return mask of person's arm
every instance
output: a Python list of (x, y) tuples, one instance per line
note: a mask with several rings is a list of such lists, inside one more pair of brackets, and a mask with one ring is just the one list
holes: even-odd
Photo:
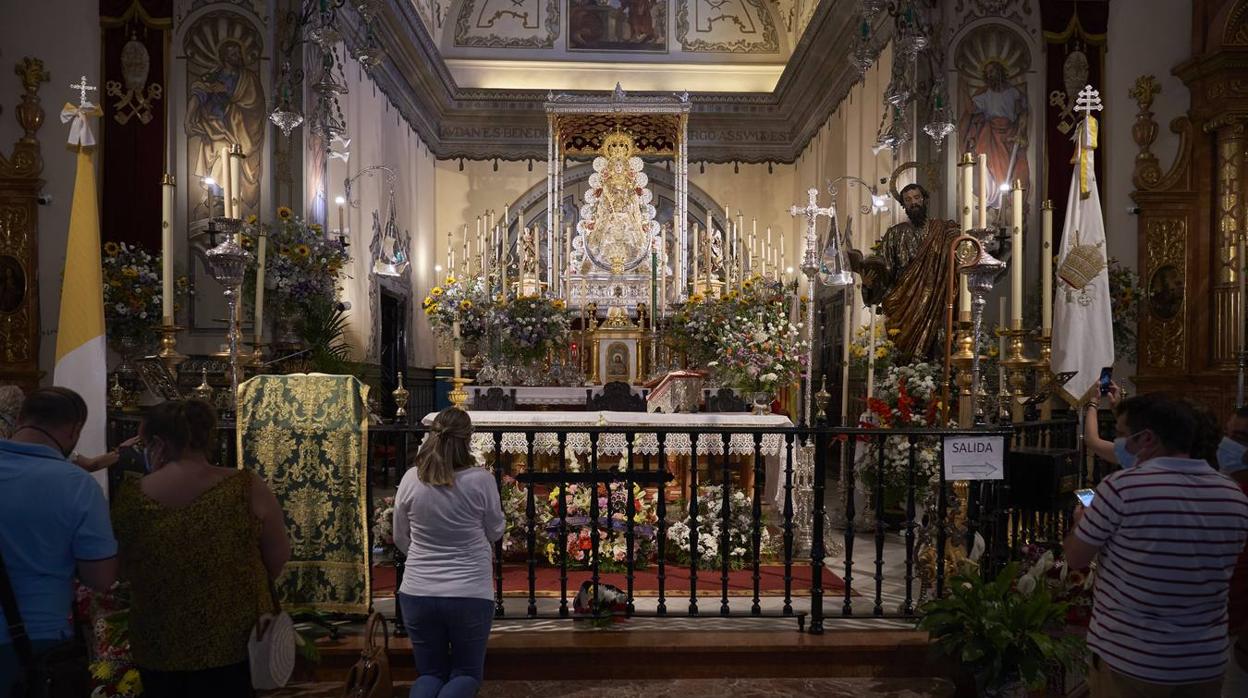
[(262, 559), (270, 579), (277, 579), (291, 556), (291, 546), (285, 524), (284, 513), (275, 496), (261, 477), (252, 474), (250, 497), (252, 512), (261, 522), (260, 548)]
[[(1096, 456), (1109, 463), (1118, 464), (1117, 457), (1114, 452), (1114, 443), (1100, 437), (1098, 412), (1099, 406), (1099, 389), (1094, 386), (1091, 392), (1091, 397), (1086, 408), (1084, 435), (1086, 445)], [(1115, 407), (1122, 397), (1121, 389), (1112, 381), (1107, 396), (1111, 409)]]
[(483, 522), (484, 529), (487, 539), (491, 542), (497, 542), (502, 538), (506, 525), (505, 519), (501, 507), (501, 501), (498, 489), (492, 478), (481, 478), (485, 483), (483, 488), (485, 499)]
[(118, 573), (118, 547), (113, 533), (107, 504), (100, 486), (91, 478), (85, 475), (77, 475), (80, 479), (74, 505), (78, 513), (78, 521), (71, 544), (72, 552), (76, 562), (76, 571), (82, 583), (96, 591), (106, 591), (116, 582)]
[(1088, 567), (1103, 546), (1116, 531), (1121, 523), (1125, 506), (1113, 483), (1113, 476), (1109, 476), (1097, 488), (1091, 506), (1086, 508), (1077, 505), (1072, 518), (1072, 526), (1063, 544), (1063, 552), (1070, 569), (1082, 569)]
[(408, 476), (416, 477), (416, 470), (412, 467), (401, 481), (395, 496), (394, 511), (392, 518), (392, 532), (395, 546), (401, 555), (407, 556), (410, 546), (410, 522), (412, 486)]

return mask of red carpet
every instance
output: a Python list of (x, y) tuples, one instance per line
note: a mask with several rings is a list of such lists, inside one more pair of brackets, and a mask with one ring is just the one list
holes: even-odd
[[(528, 597), (528, 583), (527, 564), (505, 564), (503, 568), (503, 584), (504, 596)], [(778, 597), (784, 593), (784, 566), (780, 564), (767, 564), (760, 567), (760, 594)], [(558, 597), (560, 593), (560, 570), (556, 567), (538, 566), (535, 571), (536, 597)], [(670, 597), (688, 596), (690, 569), (672, 564), (665, 568), (665, 596)], [(373, 595), (377, 597), (393, 596), (395, 588), (395, 567), (375, 566), (371, 570)], [(658, 586), (657, 565), (634, 572), (634, 597), (657, 597)], [(753, 569), (729, 571), (729, 596), (753, 596)], [(721, 571), (699, 570), (697, 580), (698, 597), (718, 597), (722, 592)], [(791, 594), (795, 597), (809, 594), (811, 573), (809, 564), (793, 565)], [(825, 595), (836, 595), (845, 593), (842, 578), (825, 569), (822, 580)], [(568, 570), (568, 598), (575, 595), (582, 581), (592, 579), (592, 572)], [(600, 581), (626, 590), (627, 581), (625, 573), (601, 573)]]

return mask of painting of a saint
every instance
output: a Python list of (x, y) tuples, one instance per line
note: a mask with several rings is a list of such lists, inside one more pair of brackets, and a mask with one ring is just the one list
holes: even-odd
[(0, 256), (0, 313), (7, 314), (13, 313), (20, 309), (25, 299), (26, 291), (26, 280), (24, 272), (19, 260), (11, 255)]
[(569, 0), (569, 17), (568, 48), (572, 50), (611, 51), (667, 51), (667, 0)]
[[(188, 64), (187, 107), (184, 126), (187, 137), (188, 172), (194, 180), (210, 176), (219, 183), (224, 182), (228, 169), (227, 151), (231, 145), (239, 144), (245, 156), (242, 168), (241, 196), (244, 215), (260, 212), (260, 188), (267, 117), (266, 97), (260, 74), (261, 35), (238, 14), (221, 12), (206, 15), (187, 31), (184, 43)], [(191, 185), (191, 219), (195, 220), (209, 215), (204, 188)]]
[(1003, 199), (1002, 185), (1011, 186), (1015, 180), (1022, 180), (1024, 188), (1029, 188), (1028, 141), (1029, 109), (1025, 76), (1030, 64), (1029, 53), (1021, 38), (1010, 29), (999, 25), (986, 25), (970, 33), (960, 44), (955, 53), (960, 85), (961, 107), (958, 148), (961, 153), (986, 154), (989, 180), (989, 207), (997, 208)]

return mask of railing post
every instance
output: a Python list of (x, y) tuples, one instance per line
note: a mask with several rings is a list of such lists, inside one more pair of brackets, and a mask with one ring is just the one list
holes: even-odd
[(821, 426), (815, 435), (815, 448), (813, 468), (813, 507), (811, 565), (811, 614), (810, 633), (815, 634), (823, 634), (823, 570), (825, 549), (824, 532), (824, 525), (826, 505), (824, 501), (826, 469), (826, 462), (828, 454), (826, 428)]
[(756, 616), (761, 615), (760, 591), (761, 583), (760, 559), (761, 553), (762, 505), (762, 494), (766, 475), (763, 465), (761, 449), (763, 437), (763, 432), (756, 431), (753, 435), (754, 444), (753, 455), (753, 465), (754, 481), (751, 518), (752, 522), (752, 542), (753, 592), (753, 600), (751, 608), (751, 614)]
[[(625, 507), (626, 523), (626, 575), (627, 597), (626, 614), (631, 617), (635, 611), (634, 596), (635, 548), (635, 519), (634, 481), (633, 477), (634, 467), (634, 444), (635, 434), (626, 432), (626, 503)], [(608, 511), (607, 522), (614, 537), (612, 517)], [(607, 486), (607, 501), (609, 507), (611, 501), (610, 482)]]
[(906, 560), (905, 583), (905, 598), (901, 609), (902, 615), (912, 615), (914, 611), (913, 599), (915, 531), (918, 524), (915, 520), (916, 512), (916, 451), (913, 437), (907, 437), (908, 462), (906, 515), (905, 532)]
[(557, 434), (559, 474), (558, 528), (559, 536), (558, 542), (560, 573), (560, 598), (559, 613), (560, 617), (569, 617), (568, 600), (568, 591), (567, 528), (568, 476), (566, 454), (567, 431), (559, 430)]
[(842, 466), (845, 473), (844, 505), (845, 519), (844, 539), (845, 543), (844, 581), (845, 585), (842, 616), (852, 616), (853, 553), (855, 537), (854, 519), (856, 514), (854, 502), (856, 477), (854, 472), (855, 467), (857, 440), (853, 437), (848, 437), (846, 452), (847, 456)]
[[(878, 443), (880, 447), (878, 453), (874, 499), (875, 499), (875, 525), (874, 537), (876, 557), (875, 562), (875, 596), (872, 614), (876, 616), (883, 616), (883, 605), (882, 601), (884, 537), (885, 533), (884, 512), (884, 477), (886, 454), (888, 438), (881, 438)], [(896, 437), (906, 438), (908, 442), (910, 437)]]
[[(665, 616), (667, 611), (665, 594), (666, 546), (667, 533), (666, 510), (666, 480), (661, 480), (658, 486), (657, 516), (658, 520), (657, 551), (658, 577), (658, 597), (656, 612), (658, 616)], [(659, 473), (667, 473), (665, 443), (667, 434), (660, 431), (657, 435), (657, 453)]]
[(784, 597), (783, 614), (792, 615), (792, 575), (794, 547), (793, 500), (794, 432), (790, 431), (785, 433), (784, 441), (785, 459), (784, 482), (783, 530), (784, 570)]
[(720, 616), (726, 616), (730, 614), (729, 597), (730, 538), (731, 518), (731, 472), (730, 468), (731, 448), (731, 434), (726, 432), (721, 434), (722, 453), (721, 464), (721, 499), (720, 522), (721, 529), (720, 544), (721, 584), (721, 597)]
[[(500, 539), (495, 545), (494, 561), (495, 591), (495, 617), (500, 618), (504, 616), (505, 612), (503, 596), (502, 561), (502, 540)], [(495, 432), (495, 451), (496, 457), (494, 465), (494, 478), (501, 498), (502, 486), (501, 482), (503, 467), (504, 467), (501, 455), (501, 448), (502, 432)], [(531, 432), (526, 434), (531, 443), (532, 437)]]
[(697, 581), (699, 560), (698, 509), (698, 473), (697, 466), (698, 444), (698, 432), (691, 432), (690, 486), (689, 499), (687, 507), (689, 520), (690, 572), (690, 582), (688, 616), (698, 616), (697, 591)]
[[(529, 594), (527, 608), (527, 615), (533, 617), (537, 615), (536, 598), (536, 524), (535, 482), (531, 481), (526, 490), (526, 504), (528, 564), (528, 584)], [(526, 433), (526, 473), (535, 473), (534, 445), (534, 433)]]

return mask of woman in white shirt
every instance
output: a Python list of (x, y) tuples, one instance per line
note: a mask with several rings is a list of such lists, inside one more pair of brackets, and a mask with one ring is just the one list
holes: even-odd
[(459, 698), (476, 696), (482, 679), (486, 647), (494, 611), (492, 580), (492, 545), (502, 538), (504, 522), (498, 489), (490, 471), (476, 467), (469, 444), (473, 431), (467, 412), (452, 407), (438, 414), (416, 457), (415, 466), (404, 474), (396, 495), (393, 527), (396, 546), (407, 553), (406, 569), (397, 595), (410, 638), (419, 675), (408, 698)]

